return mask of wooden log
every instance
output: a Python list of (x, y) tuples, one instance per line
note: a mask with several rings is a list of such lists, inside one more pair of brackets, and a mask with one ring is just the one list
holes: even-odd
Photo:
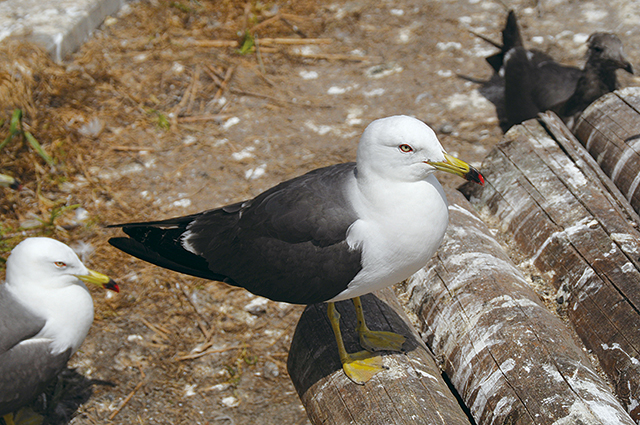
[(587, 349), (594, 354), (614, 387), (615, 393), (635, 421), (640, 421), (640, 235), (616, 203), (600, 180), (588, 178), (580, 169), (584, 164), (574, 162), (565, 154), (551, 134), (536, 120), (531, 120), (510, 130), (484, 161), (482, 169), (487, 182), (484, 189), (478, 190), (467, 184), (463, 189), (486, 222), (503, 232), (523, 258), (551, 282), (557, 291), (557, 299)]
[[(403, 347), (407, 353), (384, 353), (384, 364), (388, 369), (380, 372), (364, 385), (357, 385), (347, 378), (342, 369), (334, 337), (326, 313), (326, 304), (309, 305), (302, 315), (295, 331), (288, 359), (288, 371), (310, 419), (313, 424), (359, 424), (363, 425), (414, 424), (469, 425), (469, 420), (444, 381), (432, 356), (408, 320), (392, 291), (387, 289), (361, 297), (367, 323), (371, 329), (392, 331), (408, 337)], [(346, 347), (349, 352), (362, 351), (355, 330), (356, 316), (351, 300), (335, 304), (342, 316), (341, 323)]]
[(422, 334), (435, 356), (444, 358), (443, 367), (478, 424), (606, 424), (633, 424), (632, 420), (617, 400), (565, 323), (547, 309), (485, 225), (473, 211), (473, 207), (459, 191), (448, 191), (450, 222), (445, 238), (436, 255), (424, 269), (410, 278), (402, 287), (400, 297), (410, 309), (416, 313), (422, 326)]
[(576, 136), (624, 195), (636, 212), (640, 212), (640, 160), (640, 87), (629, 87), (609, 94), (602, 97), (587, 108), (580, 117), (574, 129)]

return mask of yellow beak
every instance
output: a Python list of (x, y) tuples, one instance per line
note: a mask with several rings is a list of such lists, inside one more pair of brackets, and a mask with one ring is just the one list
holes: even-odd
[(86, 275), (76, 275), (76, 277), (86, 283), (94, 284), (103, 288), (104, 289), (108, 289), (119, 293), (119, 287), (117, 283), (107, 276), (92, 270), (88, 269), (89, 273)]
[(8, 175), (2, 174), (0, 174), (0, 186), (10, 187), (11, 188), (15, 190), (20, 190), (21, 186), (20, 182), (13, 177)]
[(484, 179), (480, 172), (465, 162), (446, 153), (444, 153), (445, 161), (439, 162), (426, 161), (428, 164), (439, 170), (451, 173), (462, 177), (469, 181), (473, 181), (481, 185), (484, 185)]

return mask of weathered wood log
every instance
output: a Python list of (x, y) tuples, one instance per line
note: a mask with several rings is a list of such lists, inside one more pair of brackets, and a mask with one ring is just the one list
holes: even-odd
[(565, 153), (584, 175), (586, 179), (593, 182), (598, 181), (602, 188), (602, 192), (612, 203), (620, 208), (620, 214), (624, 216), (636, 228), (640, 223), (640, 217), (619, 189), (601, 168), (596, 161), (581, 144), (581, 143), (564, 124), (554, 112), (547, 112), (539, 115), (540, 121)]
[(485, 221), (507, 235), (524, 258), (539, 270), (557, 289), (557, 302), (564, 305), (567, 316), (586, 348), (594, 354), (614, 387), (615, 393), (635, 421), (640, 420), (640, 234), (631, 224), (604, 184), (600, 180), (590, 178), (580, 171), (581, 162), (575, 163), (565, 154), (556, 141), (537, 120), (531, 120), (510, 130), (484, 161), (482, 171), (488, 183), (480, 191), (466, 184), (463, 189)]
[(632, 420), (617, 400), (565, 323), (544, 305), (483, 222), (473, 213), (473, 208), (460, 192), (448, 191), (450, 222), (445, 238), (436, 255), (427, 266), (402, 285), (400, 297), (410, 309), (416, 313), (422, 326), (422, 335), (435, 355), (444, 359), (443, 368), (478, 424), (614, 424), (633, 424)]
[(629, 87), (609, 94), (602, 97), (587, 108), (580, 117), (574, 129), (576, 136), (602, 168), (624, 195), (636, 212), (640, 212), (640, 136), (640, 87)]
[[(432, 356), (407, 318), (392, 291), (388, 289), (361, 297), (367, 323), (371, 329), (392, 331), (408, 337), (403, 347), (407, 353), (384, 353), (384, 364), (389, 369), (380, 372), (364, 385), (358, 385), (349, 380), (342, 370), (334, 337), (326, 313), (326, 304), (309, 305), (302, 315), (295, 331), (288, 359), (288, 371), (310, 419), (313, 424), (359, 424), (363, 425), (414, 424), (469, 425), (469, 420), (444, 381)], [(355, 311), (350, 300), (335, 304), (341, 315), (343, 335), (348, 352), (362, 351), (354, 328), (356, 321)]]

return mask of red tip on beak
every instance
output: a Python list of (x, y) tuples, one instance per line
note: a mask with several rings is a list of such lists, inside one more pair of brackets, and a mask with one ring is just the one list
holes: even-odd
[(119, 293), (119, 287), (117, 283), (111, 279), (110, 279), (108, 283), (104, 284), (103, 287), (105, 289), (111, 290), (117, 293)]
[(468, 181), (472, 181), (484, 186), (485, 182), (485, 180), (481, 173), (479, 171), (472, 167), (471, 166), (469, 171), (465, 176), (465, 177)]

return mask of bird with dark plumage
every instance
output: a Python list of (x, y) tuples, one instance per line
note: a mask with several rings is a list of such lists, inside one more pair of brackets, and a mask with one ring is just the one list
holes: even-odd
[(35, 237), (26, 239), (13, 249), (6, 263), (6, 282), (0, 286), (0, 414), (8, 425), (13, 424), (13, 413), (37, 397), (65, 366), (69, 358), (82, 344), (93, 321), (93, 301), (85, 283), (90, 283), (119, 292), (117, 284), (106, 276), (86, 268), (68, 245), (49, 238)]
[(541, 112), (552, 110), (571, 128), (577, 118), (588, 105), (603, 95), (618, 88), (617, 70), (622, 69), (632, 74), (634, 69), (624, 55), (622, 43), (615, 34), (604, 32), (596, 32), (589, 37), (587, 59), (583, 69), (559, 64), (549, 55), (538, 50), (524, 48), (522, 37), (515, 13), (510, 11), (502, 31), (503, 43), (499, 44), (479, 34), (474, 34), (498, 48), (500, 52), (485, 58), (495, 72), (489, 81), (479, 81), (466, 77), (462, 77), (483, 84), (480, 92), (495, 105), (501, 128), (505, 132), (514, 125), (535, 117)]
[[(476, 170), (445, 152), (433, 131), (423, 122), (407, 116), (395, 116), (374, 121), (365, 130), (358, 145), (357, 162), (332, 165), (281, 183), (250, 200), (187, 216), (160, 221), (117, 225), (129, 236), (109, 239), (112, 245), (134, 256), (168, 269), (241, 287), (272, 300), (301, 304), (328, 302), (328, 312), (345, 372), (354, 382), (362, 384), (382, 369), (382, 358), (369, 352), (401, 349), (405, 337), (390, 332), (372, 331), (367, 328), (359, 298), (360, 296), (404, 280), (424, 266), (440, 244), (448, 223), (447, 202), (442, 188), (433, 173), (439, 169), (482, 184), (484, 180)], [(346, 352), (340, 333), (339, 316), (333, 302), (352, 298), (359, 318), (357, 328), (364, 351), (352, 354)]]
[(574, 122), (588, 106), (600, 97), (619, 88), (616, 72), (620, 68), (633, 75), (634, 70), (631, 64), (624, 56), (622, 42), (615, 34), (603, 32), (597, 32), (588, 37), (588, 58), (577, 82), (575, 90), (569, 99), (557, 103), (550, 107), (566, 122), (569, 127), (573, 127)]
[(624, 55), (622, 43), (614, 33), (596, 32), (589, 37), (587, 59), (582, 70), (573, 67), (563, 66), (552, 60), (533, 54), (522, 47), (513, 48), (506, 54), (503, 67), (505, 83), (505, 106), (508, 127), (534, 117), (540, 112), (551, 110), (557, 113), (564, 122), (571, 128), (576, 119), (588, 105), (602, 96), (619, 88), (616, 71), (622, 69), (632, 74), (634, 69)]

